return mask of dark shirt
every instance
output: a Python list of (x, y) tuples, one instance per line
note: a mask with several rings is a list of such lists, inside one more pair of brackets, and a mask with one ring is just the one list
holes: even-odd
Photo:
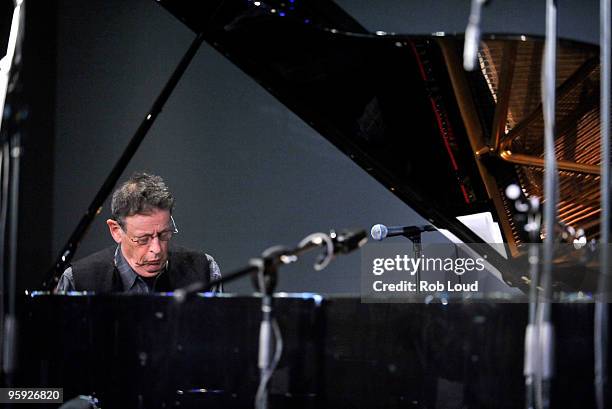
[[(123, 256), (118, 245), (114, 255), (114, 262), (122, 282), (123, 286), (123, 291), (127, 293), (138, 294), (146, 294), (155, 292), (155, 285), (161, 275), (165, 274), (165, 269), (155, 277), (147, 278), (142, 277), (135, 272)], [(72, 269), (68, 267), (61, 276), (55, 291), (57, 292), (76, 291)], [(220, 270), (218, 265), (211, 255), (205, 254), (209, 263), (211, 281), (221, 278)], [(223, 288), (217, 288), (212, 291), (221, 292)]]

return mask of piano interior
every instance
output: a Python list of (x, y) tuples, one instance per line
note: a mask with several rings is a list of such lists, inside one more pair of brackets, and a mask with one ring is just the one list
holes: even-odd
[[(500, 225), (504, 239), (514, 256), (526, 237), (514, 222), (515, 211), (503, 191), (510, 184), (517, 183), (525, 196), (535, 195), (545, 200), (542, 189), (543, 167), (543, 125), (540, 85), (543, 39), (531, 36), (483, 36), (479, 55), (479, 70), (468, 74), (461, 67), (463, 37), (448, 35), (425, 37), (380, 33), (372, 35), (334, 5), (322, 2), (295, 5), (289, 12), (281, 1), (262, 4), (225, 2), (209, 9), (184, 2), (160, 2), (195, 32), (206, 22), (207, 40), (408, 204), (438, 227), (447, 228), (466, 242), (482, 242), (480, 238), (456, 220), (457, 216), (488, 211)], [(557, 83), (558, 88), (556, 144), (560, 183), (559, 218), (565, 225), (583, 229), (588, 239), (598, 239), (599, 197), (599, 48), (590, 44), (560, 40), (558, 48)], [(441, 160), (438, 167), (428, 166), (431, 159)]]

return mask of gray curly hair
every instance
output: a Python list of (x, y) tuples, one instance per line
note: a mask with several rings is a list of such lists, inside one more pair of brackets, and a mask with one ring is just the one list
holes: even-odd
[(125, 217), (132, 216), (136, 214), (148, 214), (152, 212), (156, 209), (165, 210), (172, 212), (175, 200), (161, 177), (142, 172), (134, 173), (127, 181), (126, 181), (113, 193), (111, 207), (112, 218), (124, 228)]

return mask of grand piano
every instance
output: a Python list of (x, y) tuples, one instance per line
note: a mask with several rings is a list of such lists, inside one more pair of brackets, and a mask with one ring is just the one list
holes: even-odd
[[(158, 0), (158, 3), (233, 62), (366, 171), (435, 226), (448, 230), (465, 243), (483, 243), (483, 239), (459, 220), (459, 216), (488, 212), (498, 224), (511, 260), (524, 257), (527, 238), (513, 204), (503, 193), (508, 184), (518, 184), (524, 196), (542, 196), (543, 154), (543, 126), (540, 89), (542, 38), (522, 36), (491, 36), (483, 38), (478, 58), (479, 69), (469, 74), (461, 69), (462, 36), (409, 36), (369, 32), (331, 1), (214, 1)], [(523, 341), (528, 305), (491, 299), (401, 304), (365, 304), (357, 297), (322, 297), (316, 294), (277, 294), (276, 308), (286, 347), (270, 388), (272, 407), (455, 408), (514, 408), (524, 406)], [(199, 295), (182, 304), (169, 294), (146, 296), (72, 294), (57, 296), (36, 292), (29, 295), (22, 316), (20, 384), (63, 387), (65, 396), (94, 393), (106, 408), (251, 407), (258, 379), (256, 356), (259, 297)], [(599, 238), (599, 48), (574, 41), (560, 41), (558, 50), (556, 147), (560, 182), (560, 219), (565, 225), (583, 229), (588, 239)], [(556, 330), (556, 371), (551, 393), (553, 407), (574, 408), (594, 407), (593, 378), (593, 305), (585, 302), (554, 304), (552, 315)], [(569, 293), (583, 289), (584, 274), (555, 275), (556, 287)], [(506, 286), (526, 290), (524, 277), (504, 267), (504, 259), (495, 260)]]

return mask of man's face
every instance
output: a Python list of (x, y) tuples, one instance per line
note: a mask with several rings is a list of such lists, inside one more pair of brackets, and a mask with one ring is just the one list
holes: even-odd
[[(159, 236), (174, 230), (168, 210), (156, 209), (149, 214), (138, 214), (126, 217), (123, 228), (115, 221), (110, 219), (106, 221), (112, 236), (116, 242), (121, 244), (121, 250), (125, 259), (137, 274), (144, 277), (154, 277), (162, 271), (168, 258), (168, 247), (169, 241), (160, 240)], [(147, 240), (149, 244), (141, 244)]]

